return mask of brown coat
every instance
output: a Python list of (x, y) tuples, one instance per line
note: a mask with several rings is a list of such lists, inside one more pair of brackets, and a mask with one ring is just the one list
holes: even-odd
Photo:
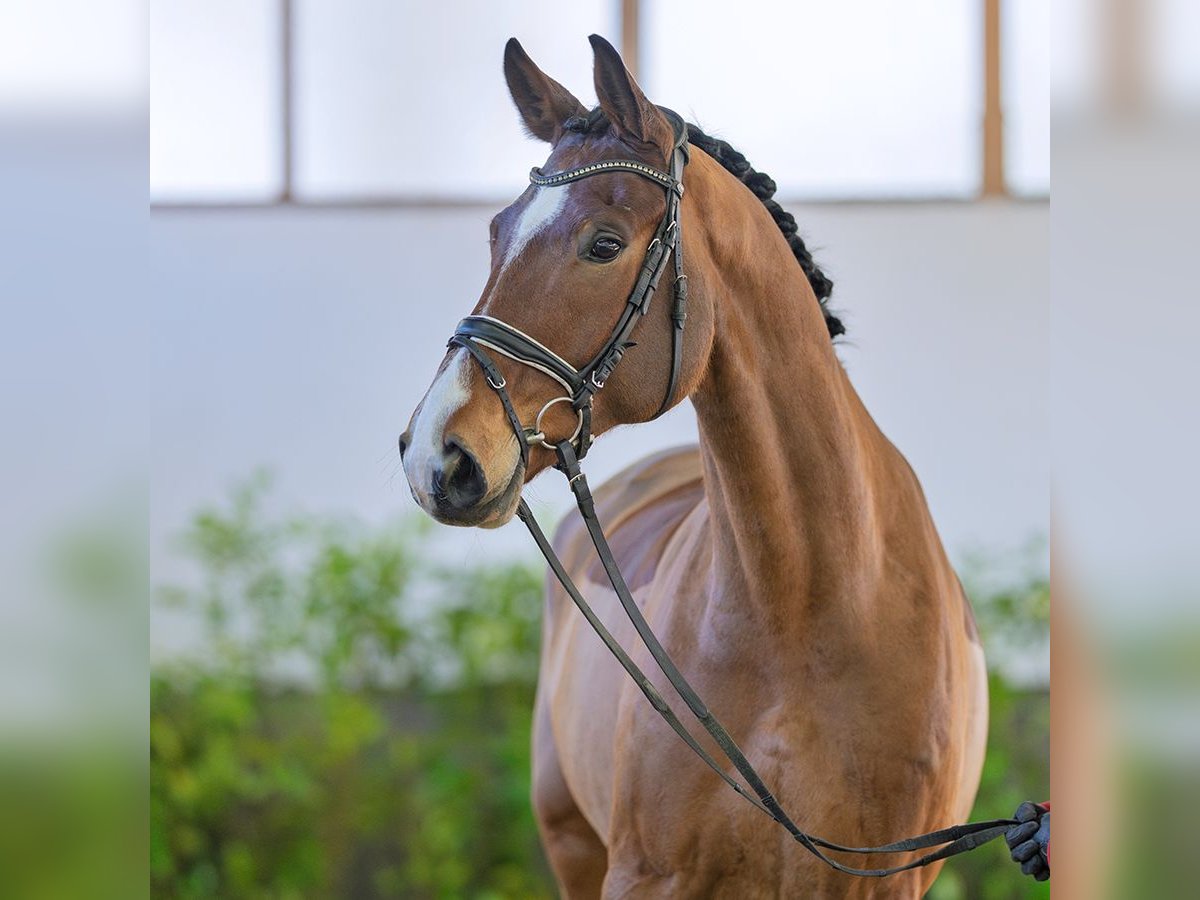
[[(738, 181), (699, 149), (693, 149), (680, 214), (691, 294), (680, 395), (690, 395), (700, 424), (701, 446), (660, 453), (629, 468), (597, 491), (600, 516), (626, 578), (663, 644), (801, 827), (846, 845), (875, 845), (966, 820), (978, 785), (986, 735), (986, 676), (971, 614), (910, 467), (872, 421), (835, 356), (814, 293), (766, 208)], [(534, 732), (534, 808), (552, 867), (567, 897), (921, 897), (939, 866), (874, 882), (826, 870), (777, 825), (727, 789), (666, 727), (550, 578)], [(513, 323), (577, 364), (589, 358), (610, 332), (663, 207), (662, 190), (635, 176), (614, 174), (526, 192), (493, 223), (493, 270), (476, 310)], [(490, 389), (461, 353), (451, 354), (404, 438), (406, 472), (417, 500), (444, 522), (491, 526), (510, 520), (522, 485), (552, 463), (551, 452), (537, 448), (524, 472), (510, 426)], [(542, 74), (513, 41), (505, 58), (509, 86), (529, 129), (553, 144), (546, 172), (617, 156), (663, 165), (671, 131), (607, 44), (596, 46), (596, 90), (611, 126), (601, 134), (565, 133), (560, 124), (583, 108), (565, 89)], [(634, 332), (637, 342), (595, 401), (595, 432), (650, 418), (664, 393), (670, 356), (670, 325), (663, 303)], [(648, 674), (656, 673), (600, 569), (577, 516), (561, 527), (555, 545), (589, 601)], [(426, 473), (452, 470), (463, 447), (487, 485), (470, 509), (439, 507)], [(561, 390), (536, 371), (500, 360), (522, 423)], [(627, 249), (611, 264), (586, 260), (586, 246), (600, 234), (616, 235)], [(547, 430), (569, 435), (575, 420), (559, 408)], [(901, 861), (880, 856), (851, 862), (872, 867)]]

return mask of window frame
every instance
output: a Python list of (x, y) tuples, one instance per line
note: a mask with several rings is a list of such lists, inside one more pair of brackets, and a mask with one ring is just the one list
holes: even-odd
[[(279, 64), (281, 68), (278, 126), (281, 130), (280, 186), (274, 198), (238, 200), (219, 199), (207, 200), (162, 198), (150, 200), (150, 210), (206, 211), (295, 208), (321, 210), (390, 209), (469, 209), (502, 205), (510, 199), (483, 195), (467, 197), (383, 192), (343, 198), (298, 196), (295, 187), (295, 40), (294, 0), (280, 0)], [(812, 205), (843, 205), (969, 203), (982, 199), (1003, 199), (1019, 202), (1046, 202), (1048, 194), (1014, 194), (1007, 183), (1006, 174), (1002, 71), (1003, 39), (1001, 0), (976, 0), (983, 4), (983, 104), (981, 152), (978, 161), (978, 191), (970, 197), (931, 194), (911, 197), (861, 196), (808, 198), (802, 197), (783, 198), (784, 202), (801, 202)], [(609, 0), (616, 3), (622, 55), (634, 76), (638, 76), (641, 47), (645, 46), (641, 23), (641, 0)]]

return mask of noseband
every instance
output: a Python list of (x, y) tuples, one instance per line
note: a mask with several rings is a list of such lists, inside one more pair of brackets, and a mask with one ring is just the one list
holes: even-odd
[[(676, 113), (663, 109), (676, 130), (669, 174), (634, 160), (608, 160), (549, 175), (534, 167), (529, 180), (540, 187), (554, 187), (602, 174), (627, 171), (656, 182), (666, 190), (666, 211), (646, 252), (642, 267), (615, 329), (596, 355), (580, 369), (519, 329), (492, 316), (474, 315), (463, 318), (447, 346), (464, 348), (477, 361), (502, 404), (516, 436), (526, 470), (530, 445), (538, 444), (556, 452), (558, 468), (567, 479), (603, 568), (625, 611), (659, 669), (744, 782), (739, 782), (692, 735), (629, 654), (604, 626), (579, 591), (523, 498), (517, 511), (559, 582), (599, 637), (637, 685), (652, 706), (693, 752), (740, 796), (785, 828), (798, 843), (828, 866), (846, 874), (865, 877), (882, 877), (917, 868), (971, 850), (1003, 834), (1017, 819), (996, 819), (955, 826), (876, 847), (849, 847), (824, 840), (799, 828), (776, 800), (736, 742), (687, 681), (654, 634), (624, 580), (599, 521), (588, 483), (579, 463), (592, 444), (591, 419), (593, 396), (602, 389), (629, 347), (632, 330), (648, 311), (670, 254), (675, 268), (671, 365), (665, 397), (654, 417), (661, 415), (673, 402), (679, 375), (687, 296), (679, 224), (679, 205), (683, 192), (683, 170), (688, 160), (687, 127)], [(487, 351), (491, 350), (545, 374), (561, 385), (565, 393), (546, 402), (530, 427), (522, 425), (508, 394), (506, 380)], [(858, 869), (829, 858), (826, 851), (859, 854), (896, 853), (940, 847), (906, 864), (880, 869)], [(555, 443), (548, 442), (541, 423), (550, 408), (568, 402), (578, 417), (573, 435)]]
[[(576, 429), (569, 439), (579, 460), (585, 457), (593, 441), (591, 426), (593, 400), (632, 344), (629, 336), (648, 311), (670, 256), (674, 261), (674, 302), (670, 312), (672, 323), (672, 357), (665, 395), (653, 419), (672, 406), (679, 378), (687, 297), (679, 223), (679, 205), (683, 192), (683, 171), (688, 159), (687, 129), (681, 118), (666, 110), (676, 132), (669, 173), (642, 162), (622, 159), (602, 161), (547, 175), (535, 167), (529, 174), (530, 183), (548, 189), (599, 175), (626, 172), (651, 180), (666, 190), (666, 210), (647, 248), (641, 269), (613, 332), (592, 359), (579, 369), (517, 327), (490, 316), (474, 315), (462, 319), (447, 345), (465, 348), (478, 361), (491, 387), (499, 393), (518, 440), (523, 462), (528, 466), (528, 446), (538, 444), (554, 451), (541, 426), (546, 413), (555, 405), (568, 402), (577, 415)], [(488, 349), (539, 371), (558, 382), (565, 393), (546, 402), (531, 427), (522, 426), (505, 390), (505, 380), (487, 353)]]

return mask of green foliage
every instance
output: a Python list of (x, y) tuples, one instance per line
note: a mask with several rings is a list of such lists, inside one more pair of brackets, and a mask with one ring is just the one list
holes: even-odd
[[(1000, 675), (993, 673), (989, 678), (990, 704), (990, 732), (981, 783), (971, 820), (1008, 817), (1023, 800), (1049, 800), (1049, 737), (1050, 705), (1048, 692), (1015, 690)], [(1029, 898), (1050, 898), (1049, 882), (1038, 883), (1021, 873), (1020, 868), (1010, 860), (1002, 840), (997, 840), (994, 844), (959, 857), (947, 864), (929, 896), (933, 900), (1022, 900)]]
[[(1041, 543), (1034, 542), (1022, 552), (1015, 565), (1009, 560), (1004, 567), (1025, 572), (1006, 584), (994, 585), (986, 563), (978, 558), (968, 561), (966, 581), (989, 659), (989, 738), (980, 786), (971, 820), (1008, 817), (1023, 800), (1049, 800), (1050, 700), (1048, 687), (1018, 687), (1009, 678), (1012, 656), (1048, 654), (1050, 593), (1049, 580), (1041, 571)], [(1050, 897), (1049, 882), (1037, 883), (1020, 872), (1020, 868), (1009, 859), (1002, 839), (948, 863), (928, 896), (933, 900), (1009, 900)]]
[(146, 789), (144, 771), (128, 746), (88, 733), (76, 733), (68, 739), (56, 734), (53, 739), (36, 738), (30, 741), (8, 734), (0, 745), (0, 892), (0, 897), (24, 900), (60, 900), (64, 898), (95, 898), (99, 900), (134, 900), (148, 896), (144, 873), (146, 842), (144, 798)]
[[(513, 564), (438, 565), (428, 529), (415, 523), (377, 530), (327, 522), (280, 521), (264, 514), (266, 481), (258, 478), (236, 494), (228, 507), (199, 513), (180, 544), (195, 569), (185, 585), (160, 590), (160, 603), (203, 627), (198, 654), (154, 666), (151, 681), (151, 888), (155, 897), (201, 898), (320, 897), (535, 898), (555, 895), (529, 806), (529, 748), (540, 617), (541, 575), (536, 568)], [(992, 685), (993, 733), (977, 814), (1008, 815), (1021, 800), (1045, 794), (1049, 706), (1044, 695), (1014, 691), (996, 675)], [(932, 895), (940, 900), (1040, 896), (997, 846), (947, 869)], [(1013, 617), (1025, 606), (1004, 602)]]
[(549, 881), (529, 807), (528, 741), (536, 665), (540, 579), (532, 569), (516, 565), (450, 570), (425, 559), (424, 529), (411, 526), (372, 532), (326, 523), (269, 521), (260, 513), (265, 484), (261, 479), (238, 492), (229, 508), (200, 513), (181, 544), (198, 568), (194, 586), (163, 591), (163, 603), (192, 613), (204, 626), (203, 659), (156, 666), (151, 682), (151, 874), (155, 897), (434, 897), (549, 896)]

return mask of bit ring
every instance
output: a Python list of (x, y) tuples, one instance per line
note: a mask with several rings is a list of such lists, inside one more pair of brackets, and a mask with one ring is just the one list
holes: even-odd
[[(556, 446), (546, 442), (544, 432), (542, 428), (542, 420), (550, 408), (559, 403), (563, 402), (572, 403), (572, 397), (561, 396), (548, 401), (537, 414), (534, 427), (535, 434), (529, 437), (539, 439), (542, 446), (550, 450), (555, 450)], [(582, 431), (584, 419), (583, 409), (577, 409), (578, 420), (575, 430), (568, 440), (573, 445)]]

